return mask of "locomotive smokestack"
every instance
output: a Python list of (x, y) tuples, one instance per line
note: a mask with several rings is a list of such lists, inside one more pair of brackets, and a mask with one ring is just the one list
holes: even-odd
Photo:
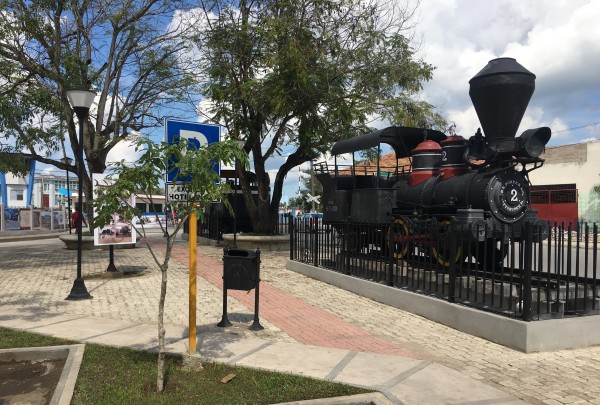
[(512, 58), (499, 58), (492, 60), (478, 73), (469, 81), (470, 87), (469, 93), (487, 140), (492, 142), (497, 141), (501, 138), (514, 138), (533, 92), (535, 88), (535, 75), (523, 67)]

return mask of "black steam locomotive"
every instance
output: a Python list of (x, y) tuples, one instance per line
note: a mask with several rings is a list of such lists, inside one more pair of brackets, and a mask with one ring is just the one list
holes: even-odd
[[(405, 127), (390, 127), (367, 134), (338, 142), (332, 146), (333, 164), (321, 163), (316, 165), (316, 176), (323, 186), (324, 223), (339, 224), (344, 222), (378, 224), (381, 235), (393, 232), (396, 243), (392, 246), (397, 257), (405, 256), (408, 243), (404, 243), (417, 233), (418, 223), (434, 219), (437, 224), (448, 224), (448, 232), (458, 233), (462, 240), (470, 240), (476, 243), (502, 243), (506, 235), (520, 239), (527, 223), (539, 223), (537, 212), (529, 207), (530, 198), (528, 173), (542, 165), (544, 161), (539, 158), (551, 136), (551, 128), (544, 127), (526, 130), (516, 138), (516, 133), (535, 87), (535, 75), (511, 58), (499, 58), (491, 61), (470, 80), (470, 96), (480, 121), (484, 134), (479, 130), (467, 140), (460, 136), (447, 136), (439, 131)], [(381, 143), (389, 144), (395, 153), (395, 167), (384, 166), (377, 157), (376, 164), (362, 164), (355, 161), (354, 152), (377, 148), (377, 156), (381, 155)], [(344, 239), (352, 239), (355, 250), (374, 242), (356, 237), (357, 232), (337, 224), (338, 231)], [(352, 164), (346, 167), (338, 164), (338, 155), (352, 153)], [(433, 249), (432, 253), (442, 263), (447, 264), (449, 259)]]

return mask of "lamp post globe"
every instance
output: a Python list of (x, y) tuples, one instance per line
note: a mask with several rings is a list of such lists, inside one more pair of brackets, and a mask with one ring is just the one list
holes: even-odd
[(95, 92), (82, 88), (76, 88), (65, 91), (72, 108), (78, 117), (79, 125), (79, 129), (76, 162), (77, 162), (78, 184), (77, 221), (76, 226), (78, 238), (77, 247), (77, 275), (70, 293), (66, 299), (70, 300), (91, 299), (92, 297), (88, 292), (81, 274), (82, 256), (82, 233), (83, 211), (82, 194), (83, 184), (84, 167), (83, 152), (83, 124), (88, 115), (91, 106), (96, 96)]

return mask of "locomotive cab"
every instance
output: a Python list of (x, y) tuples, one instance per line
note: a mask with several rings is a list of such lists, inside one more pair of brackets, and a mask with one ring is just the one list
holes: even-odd
[[(323, 186), (324, 222), (348, 221), (381, 224), (390, 224), (397, 199), (397, 182), (408, 180), (411, 166), (411, 152), (425, 139), (429, 140), (433, 148), (439, 148), (439, 142), (447, 138), (442, 132), (416, 128), (392, 126), (369, 134), (337, 142), (332, 149), (335, 164), (319, 163), (315, 166), (316, 176)], [(355, 152), (377, 147), (377, 158), (372, 162), (356, 162)], [(429, 163), (439, 166), (435, 159), (430, 159), (423, 153), (420, 177), (429, 177), (435, 168), (427, 169)], [(389, 144), (393, 150), (394, 159), (382, 163), (380, 157), (381, 143)], [(351, 164), (338, 164), (339, 155), (351, 153)]]

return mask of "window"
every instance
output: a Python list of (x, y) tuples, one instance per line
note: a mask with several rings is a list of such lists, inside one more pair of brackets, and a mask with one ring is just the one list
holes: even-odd
[(14, 201), (23, 201), (24, 199), (24, 194), (23, 190), (11, 190), (10, 193), (10, 199)]

